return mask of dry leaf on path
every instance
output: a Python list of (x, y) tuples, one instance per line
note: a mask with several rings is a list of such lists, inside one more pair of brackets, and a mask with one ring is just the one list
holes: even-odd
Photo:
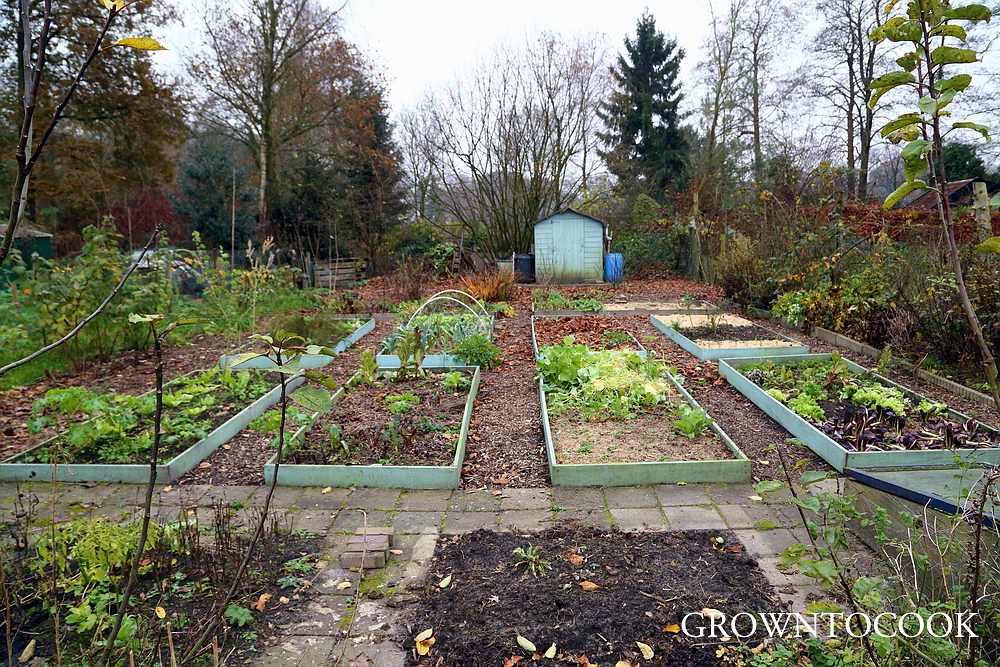
[(651, 660), (654, 656), (654, 652), (652, 648), (648, 645), (642, 642), (636, 641), (636, 645), (639, 649), (642, 655), (645, 660)]
[(601, 587), (599, 585), (589, 580), (585, 580), (579, 584), (582, 590), (588, 592), (592, 592), (597, 590)]

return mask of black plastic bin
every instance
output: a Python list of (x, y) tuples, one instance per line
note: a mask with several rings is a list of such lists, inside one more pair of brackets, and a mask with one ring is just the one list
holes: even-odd
[(514, 259), (514, 272), (518, 283), (532, 283), (536, 281), (535, 272), (535, 259), (533, 254), (515, 254)]

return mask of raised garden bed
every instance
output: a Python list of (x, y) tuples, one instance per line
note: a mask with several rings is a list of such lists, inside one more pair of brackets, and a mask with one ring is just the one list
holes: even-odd
[[(337, 316), (333, 319), (344, 323), (343, 329), (327, 326), (323, 328), (324, 332), (338, 337), (338, 342), (332, 346), (333, 352), (340, 354), (347, 350), (375, 328), (376, 322), (374, 318), (361, 319), (357, 316)], [(274, 361), (264, 356), (257, 357), (233, 364), (233, 355), (225, 355), (221, 361), (221, 365), (241, 370), (250, 369), (265, 369), (274, 367)], [(330, 363), (334, 357), (321, 354), (304, 354), (299, 357), (298, 364), (305, 369), (315, 369), (324, 367)], [(317, 339), (307, 331), (294, 331), (304, 336), (309, 343), (324, 344), (333, 344), (332, 340)]]
[(397, 368), (381, 366), (362, 370), (334, 393), (331, 411), (321, 414), (316, 412), (289, 440), (286, 461), (276, 467), (276, 454), (265, 466), (264, 475), (267, 483), (271, 483), (277, 471), (278, 484), (294, 486), (356, 486), (389, 488), (440, 489), (458, 487), (472, 412), (480, 381), (480, 368), (456, 367), (424, 368), (425, 373), (417, 374), (411, 369), (405, 378), (396, 378)]
[(686, 300), (675, 300), (657, 301), (645, 300), (633, 300), (608, 302), (603, 305), (603, 311), (607, 313), (619, 314), (632, 312), (662, 314), (684, 314), (717, 312), (719, 307), (705, 300), (694, 299)]
[(455, 313), (435, 313), (419, 314), (393, 332), (384, 342), (383, 351), (375, 357), (380, 367), (399, 368), (401, 355), (411, 355), (407, 348), (414, 335), (419, 334), (423, 355), (423, 366), (427, 368), (464, 367), (470, 365), (463, 357), (463, 345), (474, 345), (492, 341), (495, 322), (495, 317), (486, 318), (469, 312)]
[(835, 354), (803, 355), (719, 360), (720, 373), (737, 389), (837, 470), (868, 470), (937, 468), (953, 466), (957, 457), (967, 462), (1000, 464), (1000, 433), (942, 404), (935, 403), (884, 377)]
[[(92, 417), (0, 464), (0, 480), (7, 481), (54, 479), (66, 482), (100, 481), (130, 483), (147, 483), (150, 467), (142, 461), (148, 457), (152, 439), (154, 394), (150, 392), (137, 397), (116, 395), (97, 396), (85, 394), (86, 390), (74, 388), (57, 394), (51, 393), (53, 404), (60, 403), (62, 408), (89, 412)], [(281, 388), (266, 382), (258, 372), (212, 369), (181, 376), (164, 387), (164, 423), (157, 483), (170, 483), (178, 479), (279, 401)], [(290, 379), (289, 391), (301, 385), (303, 377)], [(53, 452), (57, 460), (68, 460), (51, 465)]]
[(561, 345), (542, 348), (539, 360), (538, 390), (544, 436), (551, 480), (554, 485), (585, 486), (593, 485), (618, 486), (684, 482), (749, 482), (751, 463), (719, 426), (708, 415), (660, 361), (644, 359), (634, 352), (612, 351), (593, 352), (569, 339)]
[(753, 357), (807, 354), (810, 348), (779, 333), (758, 325), (749, 320), (731, 314), (709, 313), (689, 314), (691, 313), (672, 315), (652, 315), (649, 320), (661, 332), (688, 352), (702, 360), (715, 360), (725, 358)]
[(604, 316), (592, 315), (559, 317), (531, 316), (531, 330), (533, 351), (537, 360), (540, 347), (550, 344), (558, 344), (567, 336), (573, 336), (576, 342), (582, 343), (595, 350), (613, 349), (634, 351), (644, 358), (648, 352), (620, 320)]
[[(502, 665), (602, 665), (608, 667), (617, 664), (699, 666), (718, 665), (719, 640), (690, 638), (671, 626), (682, 624), (686, 615), (706, 608), (718, 610), (731, 618), (738, 613), (780, 612), (781, 606), (761, 569), (730, 533), (714, 531), (625, 533), (570, 526), (554, 528), (531, 536), (483, 531), (440, 540), (421, 596), (406, 623), (414, 632), (403, 644), (410, 665), (425, 667), (494, 667)], [(415, 637), (430, 628), (434, 639), (424, 657), (415, 654)], [(693, 635), (709, 625), (707, 620), (692, 616), (686, 626)], [(654, 655), (645, 659), (637, 642), (642, 642)], [(535, 646), (535, 652), (518, 642), (518, 635)], [(437, 583), (450, 576), (450, 585), (442, 588)], [(552, 657), (543, 656), (554, 645)]]

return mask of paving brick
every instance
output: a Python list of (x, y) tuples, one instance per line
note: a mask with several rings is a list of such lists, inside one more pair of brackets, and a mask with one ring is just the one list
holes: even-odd
[(616, 527), (627, 532), (638, 532), (666, 530), (666, 523), (663, 516), (658, 508), (625, 508), (623, 509), (611, 509), (610, 511), (615, 521)]
[(346, 507), (353, 508), (384, 510), (390, 510), (395, 508), (400, 495), (400, 491), (395, 489), (365, 488), (356, 488), (349, 495), (346, 502)]
[[(296, 506), (296, 502), (302, 495), (304, 490), (300, 487), (283, 487), (279, 486), (274, 488), (274, 492), (272, 498), (271, 507), (278, 507), (283, 508)], [(268, 492), (268, 487), (260, 486), (252, 493), (247, 500), (248, 504), (256, 506), (263, 506)]]
[(347, 645), (347, 649), (337, 648), (334, 654), (339, 656), (341, 651), (345, 650), (343, 664), (357, 665), (361, 667), (402, 667), (406, 664), (407, 656), (396, 642), (380, 642), (370, 645), (366, 642), (356, 643), (352, 640), (344, 640)]
[(448, 507), (449, 502), (452, 495), (452, 490), (411, 490), (403, 493), (399, 501), (399, 509), (406, 511), (445, 511)]
[[(340, 532), (353, 532), (364, 525), (364, 517), (361, 511), (353, 509), (345, 509), (338, 512), (337, 516), (331, 527), (332, 530)], [(377, 510), (366, 511), (368, 526), (372, 528), (389, 525), (389, 513)]]
[(678, 531), (687, 530), (722, 530), (726, 527), (722, 518), (712, 506), (679, 506), (677, 507), (664, 507), (669, 529)]
[(403, 571), (397, 583), (404, 588), (411, 590), (422, 587), (426, 579), (430, 566), (430, 562), (419, 562), (414, 560), (407, 563), (403, 569)]
[(316, 535), (323, 535), (327, 533), (335, 519), (336, 513), (328, 510), (321, 510), (317, 511), (302, 511), (289, 513), (289, 519), (294, 530), (306, 531)]
[(330, 488), (330, 490), (325, 492), (325, 488), (313, 487), (303, 489), (302, 494), (294, 502), (295, 506), (305, 509), (337, 509), (344, 506), (351, 492), (350, 488)]
[(505, 489), (500, 499), (500, 510), (517, 510), (550, 509), (552, 502), (552, 495), (549, 489), (541, 488), (534, 489)]
[(513, 530), (527, 532), (536, 532), (544, 530), (553, 525), (551, 510), (545, 509), (533, 509), (531, 510), (513, 510), (500, 512), (500, 530)]
[(672, 485), (656, 485), (655, 491), (663, 507), (669, 507), (691, 505), (706, 505), (712, 502), (703, 486), (690, 484), (681, 486), (674, 484)]
[(440, 526), (443, 514), (441, 511), (401, 511), (393, 518), (393, 527), (397, 533), (406, 534), (437, 534), (440, 530)]
[(436, 547), (437, 541), (437, 537), (432, 535), (420, 535), (414, 542), (408, 556), (412, 560), (420, 562), (429, 560), (433, 557)]
[(651, 508), (657, 508), (659, 503), (654, 487), (611, 487), (604, 490), (607, 506), (612, 509)]
[(776, 505), (766, 505), (761, 502), (749, 505), (719, 505), (718, 510), (729, 527), (734, 529), (759, 528), (761, 522), (768, 521), (773, 522), (776, 527), (786, 527), (795, 525), (799, 519), (797, 513), (791, 507)]
[(310, 600), (295, 610), (294, 621), (280, 627), (281, 634), (286, 636), (333, 637), (339, 637), (342, 633), (339, 620), (349, 613), (349, 607), (351, 600), (348, 596), (332, 595), (327, 595)]
[(787, 547), (797, 542), (791, 531), (783, 528), (767, 531), (751, 530), (736, 530), (732, 531), (746, 548), (748, 554), (757, 557), (772, 557), (781, 555)]
[(560, 507), (567, 510), (586, 510), (604, 508), (605, 504), (604, 496), (600, 487), (554, 487), (553, 492), (553, 506)]
[(750, 502), (749, 496), (757, 495), (752, 486), (748, 484), (717, 484), (715, 485), (707, 485), (704, 490), (718, 504), (745, 504)]
[(384, 551), (390, 548), (388, 535), (352, 535), (347, 537), (346, 543), (349, 550), (359, 550), (363, 548), (368, 551)]
[(445, 534), (462, 534), (472, 532), (479, 529), (495, 530), (497, 526), (497, 514), (490, 512), (481, 512), (475, 511), (461, 512), (449, 511), (446, 516), (444, 522), (444, 527), (442, 531)]
[(329, 664), (329, 658), (337, 642), (333, 637), (301, 636), (285, 638), (278, 644), (267, 649), (264, 654), (254, 659), (254, 667), (312, 667)]
[(554, 521), (558, 524), (564, 524), (571, 523), (589, 527), (593, 527), (603, 529), (609, 529), (611, 526), (609, 519), (604, 509), (587, 509), (583, 510), (568, 510), (553, 513)]
[(485, 491), (465, 492), (457, 491), (452, 495), (450, 507), (450, 511), (467, 512), (495, 512), (499, 510), (501, 501), (500, 498), (493, 494)]
[(355, 568), (372, 569), (385, 567), (386, 563), (386, 555), (385, 551), (364, 553), (359, 551), (349, 551), (341, 554), (339, 560), (342, 567), (349, 569)]

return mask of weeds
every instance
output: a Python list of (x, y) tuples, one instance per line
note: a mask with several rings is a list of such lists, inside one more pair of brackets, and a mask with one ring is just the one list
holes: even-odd
[(518, 547), (513, 550), (513, 554), (516, 560), (515, 567), (524, 567), (525, 571), (530, 573), (536, 577), (546, 575), (552, 568), (551, 561), (541, 558), (541, 549), (536, 545), (529, 545), (525, 547)]

